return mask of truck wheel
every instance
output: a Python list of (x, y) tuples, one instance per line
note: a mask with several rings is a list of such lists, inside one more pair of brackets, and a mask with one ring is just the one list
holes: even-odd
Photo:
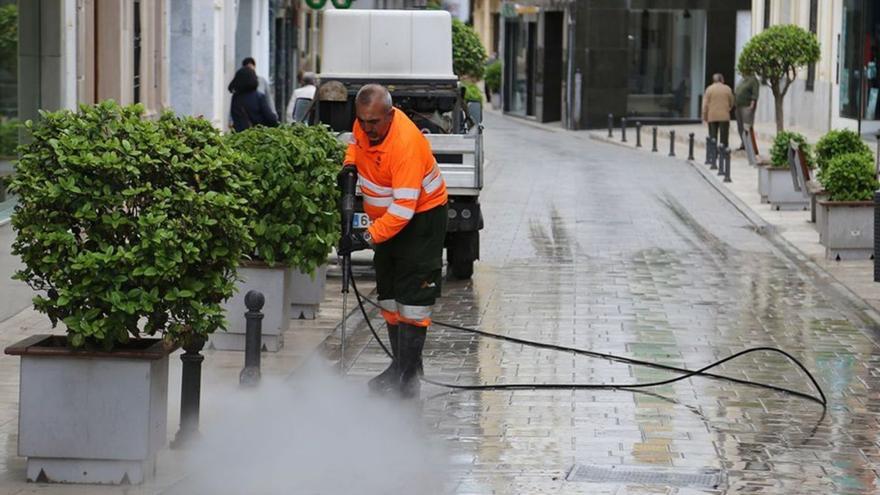
[(473, 273), (474, 260), (458, 260), (450, 263), (450, 267), (453, 275), (456, 279), (463, 280), (471, 278)]

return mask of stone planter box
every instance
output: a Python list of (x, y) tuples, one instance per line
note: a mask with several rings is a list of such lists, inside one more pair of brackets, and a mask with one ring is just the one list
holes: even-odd
[(767, 177), (767, 198), (773, 209), (780, 210), (806, 210), (809, 206), (809, 199), (805, 191), (796, 191), (793, 184), (791, 170), (787, 167), (782, 168), (772, 167), (761, 167), (766, 169)]
[(327, 264), (319, 266), (315, 271), (314, 276), (307, 274), (295, 269), (291, 270), (289, 290), (291, 318), (308, 319), (315, 319), (320, 305), (324, 298), (326, 284)]
[(263, 263), (255, 262), (243, 262), (239, 267), (237, 273), (239, 280), (236, 285), (237, 292), (223, 304), (228, 326), (227, 331), (217, 331), (210, 336), (208, 347), (220, 350), (230, 350), (243, 351), (245, 347), (246, 322), (245, 317), (246, 307), (243, 299), (249, 290), (257, 290), (265, 296), (265, 303), (262, 311), (264, 315), (262, 322), (262, 350), (276, 352), (283, 346), (283, 333), (289, 327), (290, 311), (290, 300), (288, 292), (290, 281), (290, 269), (286, 267), (269, 267)]
[(167, 425), (168, 354), (174, 349), (165, 347), (160, 339), (134, 340), (126, 347), (108, 353), (67, 349), (65, 336), (35, 335), (8, 347), (5, 354), (21, 356), (18, 455), (27, 457), (27, 480), (34, 482), (87, 483), (98, 484), (138, 484), (155, 474), (157, 452), (166, 445)]
[(764, 164), (759, 163), (757, 164), (758, 176), (758, 190), (760, 197), (761, 203), (769, 203), (768, 197), (769, 185), (769, 166)]
[(828, 195), (819, 182), (810, 180), (806, 185), (808, 193), (810, 197), (810, 202), (811, 220), (818, 231), (818, 216), (822, 213), (818, 207), (818, 201), (828, 201)]
[(817, 224), (820, 234), (820, 242), (826, 249), (826, 258), (832, 260), (845, 260), (872, 259), (874, 244), (874, 206), (872, 201), (818, 201)]

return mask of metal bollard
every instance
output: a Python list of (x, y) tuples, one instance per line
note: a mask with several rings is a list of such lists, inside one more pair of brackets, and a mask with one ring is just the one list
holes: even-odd
[(717, 169), (718, 153), (718, 148), (716, 140), (713, 138), (711, 138), (709, 143), (710, 147), (710, 169), (714, 170)]
[(253, 387), (259, 384), (261, 377), (262, 320), (264, 316), (261, 310), (265, 302), (264, 295), (260, 292), (251, 289), (245, 296), (245, 304), (248, 310), (245, 314), (246, 326), (245, 365), (240, 374), (240, 385), (246, 387)]
[(192, 337), (188, 343), (183, 346), (185, 353), (181, 355), (182, 367), (181, 399), (180, 410), (180, 426), (175, 438), (171, 443), (171, 448), (176, 449), (185, 448), (194, 440), (198, 439), (199, 433), (201, 367), (204, 357), (200, 352), (207, 341), (204, 337), (196, 335)]
[(706, 152), (705, 165), (709, 165), (712, 163), (711, 156), (711, 146), (712, 138), (708, 136), (707, 135), (706, 140), (705, 148)]
[(642, 125), (640, 121), (637, 121), (635, 125), (636, 133), (636, 147), (640, 147), (642, 146), (641, 141), (641, 129)]
[(694, 145), (695, 135), (692, 131), (692, 133), (689, 133), (688, 152), (688, 158), (686, 158), (690, 161), (694, 161), (695, 160), (694, 153)]
[(880, 282), (880, 190), (876, 190), (874, 196), (874, 261), (873, 259), (874, 267), (874, 282)]
[(657, 127), (655, 126), (653, 127), (652, 128), (652, 152), (656, 152), (658, 151), (657, 144)]
[(608, 136), (609, 138), (613, 137), (613, 114), (609, 112), (608, 117)]
[(726, 164), (725, 159), (727, 148), (728, 147), (722, 144), (718, 149), (718, 169), (717, 176), (724, 176), (724, 169)]
[(670, 136), (670, 149), (669, 154), (668, 156), (672, 157), (676, 157), (674, 146), (675, 148), (675, 134), (676, 136), (675, 130), (670, 130), (669, 134)]
[(627, 142), (626, 131), (627, 124), (627, 120), (625, 117), (620, 119), (621, 125), (621, 142), (625, 143)]
[(732, 182), (731, 175), (731, 152), (730, 148), (725, 148), (725, 154), (724, 159), (725, 161), (724, 178), (723, 182), (728, 183)]

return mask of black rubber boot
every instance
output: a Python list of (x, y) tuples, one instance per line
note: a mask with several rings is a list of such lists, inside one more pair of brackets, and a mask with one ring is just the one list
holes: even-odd
[(388, 368), (380, 374), (368, 381), (369, 390), (374, 393), (384, 394), (395, 390), (399, 381), (400, 369), (398, 363), (400, 354), (399, 347), (399, 334), (398, 325), (387, 324), (387, 328), (392, 354), (392, 361)]
[(426, 338), (427, 328), (404, 323), (400, 323), (399, 340), (400, 357), (399, 361), (400, 373), (398, 391), (401, 398), (406, 399), (418, 398), (420, 393), (420, 377), (422, 373), (422, 353)]

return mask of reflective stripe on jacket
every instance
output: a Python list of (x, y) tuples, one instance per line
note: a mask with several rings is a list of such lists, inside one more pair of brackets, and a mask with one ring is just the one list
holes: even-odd
[(446, 186), (427, 139), (404, 113), (395, 108), (389, 132), (381, 143), (372, 147), (357, 121), (354, 125), (352, 142), (348, 147), (343, 163), (356, 165), (358, 173), (358, 185), (363, 195), (365, 211), (372, 221), (369, 231), (375, 243), (385, 242), (401, 231), (415, 214), (429, 210), (447, 202)]

